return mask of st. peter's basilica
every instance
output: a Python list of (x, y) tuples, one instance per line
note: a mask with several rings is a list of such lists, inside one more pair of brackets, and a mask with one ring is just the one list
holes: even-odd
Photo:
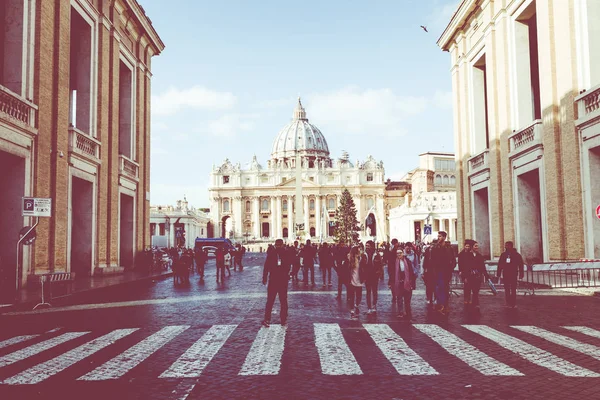
[[(211, 218), (215, 223), (215, 235), (243, 241), (282, 238), (293, 241), (295, 234), (294, 224), (304, 224), (305, 236), (321, 241), (330, 240), (333, 233), (333, 223), (336, 209), (343, 190), (347, 188), (353, 197), (357, 210), (357, 217), (363, 228), (362, 237), (386, 240), (384, 197), (386, 187), (383, 163), (370, 156), (363, 162), (351, 162), (348, 154), (344, 152), (338, 160), (331, 158), (327, 142), (320, 130), (308, 120), (306, 112), (299, 98), (291, 122), (282, 128), (273, 141), (271, 157), (263, 167), (255, 156), (245, 169), (227, 159), (219, 166), (214, 166), (210, 176), (209, 196), (211, 203)], [(302, 221), (295, 221), (296, 169), (296, 155), (300, 158), (303, 206)]]

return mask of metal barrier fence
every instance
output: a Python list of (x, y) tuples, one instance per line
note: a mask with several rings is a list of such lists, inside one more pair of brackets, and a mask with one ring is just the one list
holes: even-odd
[[(571, 263), (566, 262), (562, 263), (537, 264), (532, 266), (525, 266), (524, 279), (517, 280), (517, 291), (526, 294), (535, 294), (535, 289), (564, 288), (581, 288), (600, 287), (600, 262), (579, 262)], [(497, 289), (504, 289), (503, 282), (497, 278), (497, 265), (492, 263), (486, 266), (491, 279), (494, 283)], [(463, 289), (464, 285), (458, 271), (453, 271), (450, 286), (450, 290)], [(489, 290), (487, 282), (482, 282), (481, 290)]]

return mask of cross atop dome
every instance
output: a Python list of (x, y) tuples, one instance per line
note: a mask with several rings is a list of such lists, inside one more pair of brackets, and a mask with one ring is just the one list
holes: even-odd
[(308, 121), (308, 120), (306, 116), (306, 112), (302, 105), (300, 96), (299, 98), (298, 96), (298, 103), (295, 109), (294, 110), (293, 119), (296, 120), (304, 120)]

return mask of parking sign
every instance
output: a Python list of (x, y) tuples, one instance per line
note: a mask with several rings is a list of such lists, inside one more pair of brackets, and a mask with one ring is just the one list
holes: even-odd
[(51, 198), (39, 198), (23, 197), (22, 206), (22, 216), (50, 217), (51, 217), (51, 208), (52, 203)]

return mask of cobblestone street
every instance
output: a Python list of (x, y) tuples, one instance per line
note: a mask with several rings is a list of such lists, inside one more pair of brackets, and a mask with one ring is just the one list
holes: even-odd
[(503, 292), (496, 298), (488, 290), (481, 293), (481, 315), (464, 313), (461, 295), (452, 297), (452, 312), (447, 318), (427, 309), (422, 286), (413, 295), (413, 323), (397, 319), (388, 288), (381, 283), (377, 317), (363, 314), (358, 321), (350, 320), (348, 307), (335, 299), (337, 286), (321, 288), (320, 269), (316, 269), (317, 287), (291, 284), (289, 294), (290, 314), (287, 329), (280, 326), (276, 307), (271, 328), (261, 328), (267, 290), (260, 283), (264, 255), (248, 254), (243, 272), (233, 271), (222, 286), (215, 283), (214, 260), (209, 262), (204, 284), (194, 274), (188, 287), (175, 286), (170, 278), (130, 290), (119, 288), (108, 294), (73, 297), (68, 304), (41, 311), (6, 313), (0, 317), (0, 398), (19, 398), (188, 399), (277, 398), (375, 398), (384, 399), (437, 398), (600, 398), (600, 319), (596, 313), (598, 298), (560, 291), (539, 291), (533, 296), (519, 294), (517, 311), (504, 309)]

